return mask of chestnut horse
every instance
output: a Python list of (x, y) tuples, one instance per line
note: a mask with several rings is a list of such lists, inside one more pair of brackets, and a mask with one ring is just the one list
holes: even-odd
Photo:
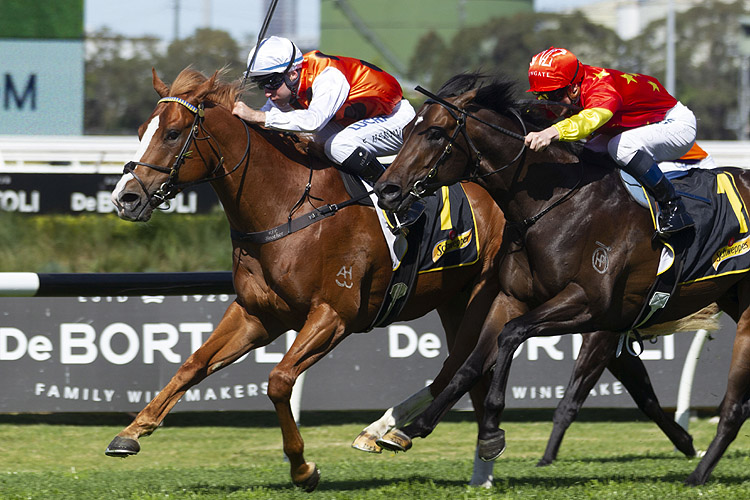
[[(505, 449), (504, 432), (499, 426), (504, 407), (508, 374), (515, 349), (529, 337), (596, 331), (627, 332), (639, 314), (656, 274), (662, 245), (655, 239), (650, 213), (633, 203), (614, 170), (579, 159), (561, 142), (539, 152), (526, 151), (523, 140), (526, 130), (542, 128), (530, 123), (513, 96), (513, 83), (496, 81), (447, 100), (435, 95), (423, 105), (405, 135), (403, 149), (375, 187), (382, 208), (399, 211), (438, 186), (462, 179), (471, 179), (486, 187), (508, 220), (498, 263), (501, 289), (482, 328), (477, 346), (445, 390), (409, 425), (401, 430), (396, 448), (410, 446), (412, 437), (426, 437), (444, 414), (493, 362), (486, 359), (487, 345), (495, 343), (498, 349), (491, 383), (479, 429), (480, 458), (496, 459)], [(747, 273), (728, 273), (713, 279), (680, 284), (658, 318), (663, 322), (685, 316), (714, 302), (738, 323), (726, 394), (720, 407), (720, 419), (715, 437), (697, 467), (686, 479), (688, 485), (704, 484), (750, 412), (750, 279)], [(750, 172), (728, 167), (723, 171), (734, 177), (741, 198), (750, 199)], [(607, 246), (609, 264), (604, 273), (590, 265), (593, 253), (603, 244)], [(524, 312), (506, 323), (508, 307)]]
[[(275, 407), (282, 432), (284, 452), (289, 459), (293, 483), (311, 492), (318, 484), (320, 473), (314, 463), (304, 460), (304, 444), (290, 407), (291, 390), (300, 374), (321, 359), (351, 333), (367, 331), (380, 309), (392, 272), (391, 258), (374, 207), (353, 203), (330, 216), (278, 240), (262, 243), (233, 240), (233, 280), (237, 296), (205, 343), (189, 357), (165, 387), (106, 448), (109, 456), (127, 456), (140, 451), (139, 438), (152, 433), (187, 390), (209, 375), (237, 360), (249, 351), (266, 345), (290, 329), (299, 332), (291, 348), (270, 373), (267, 393)], [(162, 97), (148, 121), (138, 130), (142, 145), (112, 194), (120, 218), (132, 221), (147, 221), (156, 207), (189, 185), (209, 180), (219, 197), (232, 230), (245, 234), (285, 225), (304, 192), (306, 206), (324, 207), (344, 203), (350, 198), (338, 171), (328, 161), (300, 150), (300, 144), (280, 133), (249, 126), (230, 113), (239, 87), (185, 69), (168, 88), (153, 72), (154, 89)], [(419, 275), (412, 294), (398, 319), (405, 322), (437, 308), (452, 352), (429, 390), (433, 393), (446, 384), (472, 347), (490, 303), (496, 294), (496, 273), (490, 271), (502, 238), (503, 215), (486, 192), (477, 185), (465, 184), (465, 191), (473, 205), (481, 251), (477, 263)], [(344, 265), (354, 285), (342, 289), (335, 279)], [(475, 392), (474, 406), (480, 413), (484, 392)], [(423, 406), (432, 399), (429, 394), (417, 403)]]
[[(277, 411), (294, 484), (312, 491), (319, 481), (319, 470), (303, 458), (304, 445), (290, 408), (290, 393), (297, 377), (325, 355), (350, 333), (368, 329), (379, 309), (391, 274), (391, 261), (373, 208), (354, 204), (306, 229), (264, 244), (233, 240), (233, 275), (237, 296), (210, 337), (182, 366), (166, 386), (107, 447), (108, 456), (128, 456), (140, 451), (139, 438), (153, 432), (188, 388), (250, 351), (266, 345), (291, 328), (300, 331), (293, 346), (270, 374), (268, 393)], [(339, 173), (322, 159), (298, 150), (299, 145), (279, 133), (248, 126), (229, 113), (238, 91), (237, 87), (186, 69), (169, 88), (153, 73), (154, 87), (162, 98), (149, 119), (139, 130), (142, 146), (112, 195), (121, 219), (146, 222), (156, 207), (188, 185), (209, 180), (219, 196), (232, 229), (246, 234), (284, 224), (309, 183), (309, 199), (321, 205), (345, 202), (348, 197)], [(379, 451), (373, 442), (393, 426), (403, 425), (444, 387), (474, 346), (482, 322), (497, 291), (497, 274), (493, 269), (493, 259), (501, 242), (504, 219), (498, 207), (484, 190), (473, 184), (464, 185), (475, 211), (481, 248), (480, 261), (472, 266), (419, 275), (413, 295), (399, 319), (410, 320), (437, 308), (451, 348), (448, 359), (430, 387), (391, 411), (386, 427), (354, 442), (358, 448)], [(673, 429), (658, 403), (639, 359), (631, 366), (627, 363), (618, 377), (682, 452), (694, 455), (690, 436), (679, 427)], [(571, 395), (579, 407), (607, 363), (600, 355), (586, 356), (587, 352), (599, 352), (587, 335), (581, 347), (581, 359), (595, 359), (595, 364), (577, 367), (577, 372), (586, 377)], [(352, 267), (355, 285), (346, 291), (334, 282), (342, 264)], [(485, 387), (480, 383), (471, 396), (480, 415)], [(570, 409), (564, 415), (573, 419)]]

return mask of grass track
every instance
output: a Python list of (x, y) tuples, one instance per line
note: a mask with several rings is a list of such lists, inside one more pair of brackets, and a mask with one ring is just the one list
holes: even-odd
[[(653, 424), (643, 421), (582, 421), (571, 426), (557, 463), (547, 468), (535, 468), (551, 428), (550, 420), (528, 421), (522, 413), (504, 424), (509, 447), (495, 467), (496, 486), (490, 490), (468, 488), (476, 428), (469, 415), (453, 413), (428, 439), (418, 440), (407, 454), (370, 455), (350, 449), (350, 442), (375, 414), (345, 418), (324, 413), (303, 414), (302, 432), (306, 443), (306, 458), (317, 463), (323, 475), (317, 491), (309, 495), (291, 487), (288, 466), (282, 459), (280, 431), (275, 427), (273, 417), (266, 414), (213, 414), (206, 416), (173, 415), (153, 436), (142, 439), (141, 454), (125, 459), (106, 458), (102, 450), (129, 419), (120, 415), (101, 420), (88, 415), (42, 418), (0, 416), (0, 499), (117, 499), (140, 500), (171, 499), (417, 499), (611, 499), (750, 499), (750, 441), (743, 431), (718, 466), (709, 484), (699, 488), (684, 488), (682, 481), (698, 462), (673, 453), (671, 445)], [(698, 448), (706, 449), (716, 427), (704, 418), (690, 424)], [(211, 425), (193, 426), (201, 418)], [(87, 425), (73, 425), (77, 420)]]

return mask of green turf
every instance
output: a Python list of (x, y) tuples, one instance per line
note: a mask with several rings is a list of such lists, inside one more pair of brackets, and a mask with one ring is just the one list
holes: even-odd
[[(689, 488), (681, 484), (698, 462), (678, 455), (656, 427), (645, 421), (601, 421), (586, 417), (572, 426), (563, 444), (558, 462), (546, 468), (535, 468), (551, 429), (550, 420), (526, 421), (523, 415), (504, 424), (509, 446), (495, 467), (496, 485), (491, 491), (468, 487), (476, 428), (469, 415), (453, 413), (428, 439), (417, 440), (409, 453), (372, 455), (352, 450), (349, 444), (374, 414), (358, 415), (359, 421), (325, 413), (303, 414), (302, 431), (306, 444), (306, 459), (316, 462), (323, 475), (318, 489), (310, 494), (296, 490), (290, 483), (288, 464), (283, 461), (280, 432), (274, 425), (271, 414), (236, 413), (204, 415), (174, 414), (153, 436), (141, 439), (142, 453), (122, 460), (103, 456), (104, 448), (130, 417), (116, 415), (104, 419), (81, 414), (58, 417), (0, 417), (0, 499), (294, 499), (461, 499), (484, 498), (550, 499), (590, 498), (595, 499), (696, 499), (701, 498), (750, 499), (750, 440), (742, 431), (705, 487)], [(703, 418), (690, 423), (697, 447), (704, 450), (712, 438), (716, 425)], [(197, 419), (211, 425), (197, 427)]]

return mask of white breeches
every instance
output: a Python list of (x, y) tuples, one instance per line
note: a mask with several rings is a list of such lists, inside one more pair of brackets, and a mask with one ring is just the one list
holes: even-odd
[(339, 165), (350, 156), (358, 147), (362, 147), (378, 156), (385, 156), (397, 154), (403, 143), (403, 129), (415, 116), (414, 107), (404, 98), (389, 115), (382, 115), (364, 119), (345, 127), (333, 122), (329, 123), (323, 130), (316, 135), (316, 141), (324, 142), (326, 155)]

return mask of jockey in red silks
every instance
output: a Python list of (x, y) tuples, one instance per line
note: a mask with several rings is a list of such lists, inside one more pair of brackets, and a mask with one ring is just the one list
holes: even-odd
[(278, 130), (313, 133), (316, 141), (325, 145), (325, 154), (343, 170), (361, 177), (373, 184), (384, 170), (376, 156), (397, 154), (402, 145), (402, 131), (415, 115), (413, 107), (403, 96), (401, 86), (394, 77), (377, 67), (362, 60), (347, 57), (327, 55), (317, 50), (303, 54), (292, 41), (281, 37), (272, 36), (261, 41), (249, 54), (247, 76), (263, 90), (268, 100), (260, 110), (255, 110), (240, 102), (235, 105), (233, 113), (244, 120)]
[(609, 154), (622, 169), (634, 177), (655, 197), (659, 205), (658, 232), (665, 237), (693, 225), (693, 221), (664, 171), (685, 171), (691, 168), (715, 168), (713, 161), (696, 143), (696, 119), (693, 112), (668, 93), (657, 79), (649, 76), (581, 64), (575, 55), (565, 49), (552, 47), (532, 57), (528, 73), (530, 89), (538, 98), (577, 105), (583, 108), (579, 113), (560, 121), (541, 131), (527, 133), (524, 143), (536, 152), (546, 147), (553, 141), (574, 141), (589, 138), (586, 147), (596, 150), (606, 149)]

